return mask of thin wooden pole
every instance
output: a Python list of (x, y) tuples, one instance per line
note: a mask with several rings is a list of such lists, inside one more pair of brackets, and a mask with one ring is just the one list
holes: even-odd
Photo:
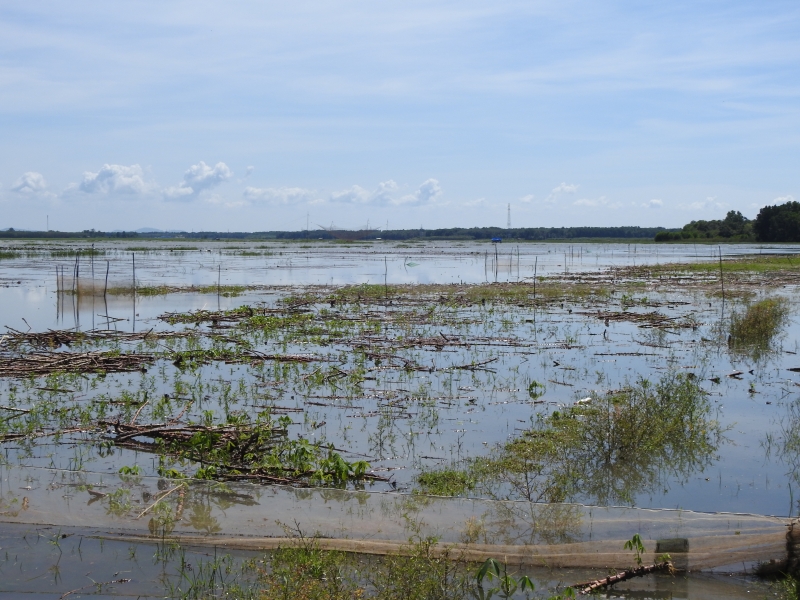
[(105, 278), (104, 295), (103, 293), (104, 298), (106, 297), (108, 286), (108, 282), (110, 265), (110, 261), (107, 260), (107, 269)]
[(721, 246), (719, 246), (719, 257), (720, 275), (720, 279), (722, 291), (722, 302), (724, 307), (725, 298), (724, 287), (723, 268), (722, 259)]
[(135, 252), (132, 252), (132, 262), (133, 284), (133, 294), (135, 298), (136, 292), (136, 286), (135, 265)]

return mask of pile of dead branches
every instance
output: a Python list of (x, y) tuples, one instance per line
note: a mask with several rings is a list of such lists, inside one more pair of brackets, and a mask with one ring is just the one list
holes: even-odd
[(253, 422), (236, 422), (213, 426), (180, 423), (176, 420), (166, 423), (143, 425), (135, 425), (135, 418), (127, 424), (117, 420), (100, 420), (97, 425), (106, 428), (104, 439), (121, 448), (167, 456), (201, 465), (196, 476), (223, 481), (241, 480), (302, 486), (312, 483), (342, 483), (352, 479), (387, 480), (381, 476), (366, 472), (367, 463), (348, 463), (330, 448), (309, 443), (305, 440), (289, 440), (287, 428), (277, 425), (270, 419)]
[(0, 377), (22, 377), (47, 375), (64, 372), (79, 373), (112, 373), (142, 371), (146, 371), (148, 365), (152, 364), (157, 358), (151, 354), (107, 352), (86, 352), (82, 353), (50, 352), (32, 352), (21, 355), (0, 357)]
[(172, 325), (177, 324), (194, 324), (211, 323), (214, 327), (226, 324), (234, 324), (258, 316), (295, 314), (310, 311), (309, 309), (299, 310), (299, 307), (294, 306), (283, 308), (276, 308), (244, 306), (232, 310), (220, 311), (199, 310), (184, 313), (178, 312), (168, 312), (160, 315), (158, 319)]
[(576, 314), (592, 316), (604, 321), (607, 324), (611, 322), (629, 322), (637, 324), (641, 328), (688, 329), (697, 328), (698, 323), (690, 319), (678, 317), (669, 317), (656, 311), (645, 313), (640, 313), (629, 311), (614, 312), (600, 311), (594, 312), (580, 312)]
[(2, 344), (9, 348), (17, 349), (25, 346), (42, 349), (57, 349), (63, 346), (70, 347), (74, 344), (82, 344), (102, 342), (133, 342), (157, 339), (180, 338), (190, 336), (191, 332), (181, 331), (161, 331), (127, 332), (107, 329), (103, 330), (96, 329), (87, 331), (69, 330), (55, 330), (49, 329), (44, 332), (22, 332), (6, 326), (8, 333), (3, 336)]

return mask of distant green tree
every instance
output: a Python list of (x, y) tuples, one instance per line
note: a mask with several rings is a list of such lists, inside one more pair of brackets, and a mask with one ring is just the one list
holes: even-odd
[(790, 201), (782, 205), (768, 206), (763, 207), (755, 220), (753, 227), (758, 241), (767, 242), (800, 242), (800, 202)]
[(662, 242), (668, 241), (695, 240), (749, 241), (753, 239), (753, 222), (746, 218), (738, 211), (730, 210), (724, 220), (701, 220), (693, 221), (686, 225), (679, 231), (663, 231), (656, 234), (655, 241)]

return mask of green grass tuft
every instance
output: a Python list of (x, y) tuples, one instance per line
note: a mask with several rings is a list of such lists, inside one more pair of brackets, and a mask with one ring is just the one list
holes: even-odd
[(766, 349), (786, 322), (789, 314), (789, 310), (786, 300), (781, 298), (767, 298), (749, 305), (743, 313), (734, 313), (731, 318), (729, 330), (729, 344), (731, 348), (740, 349), (755, 347)]

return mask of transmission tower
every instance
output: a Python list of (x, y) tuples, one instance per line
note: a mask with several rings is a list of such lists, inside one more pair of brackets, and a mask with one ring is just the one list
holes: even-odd
[(509, 202), (507, 212), (507, 229), (511, 230), (511, 206)]

